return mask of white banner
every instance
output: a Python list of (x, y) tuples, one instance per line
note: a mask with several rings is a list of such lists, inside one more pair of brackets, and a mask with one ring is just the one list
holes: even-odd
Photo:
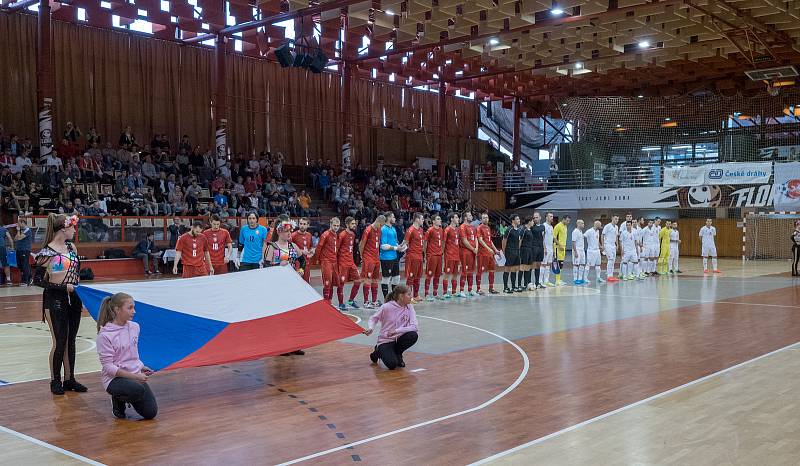
[(800, 160), (800, 145), (792, 145), (790, 146), (774, 146), (761, 149), (759, 151), (761, 158), (768, 159), (786, 159), (789, 161), (795, 161)]
[(768, 184), (772, 173), (772, 162), (740, 162), (738, 163), (716, 163), (693, 167), (688, 166), (672, 167), (665, 167), (663, 187), (686, 187), (712, 185)]
[(741, 162), (739, 163), (719, 163), (704, 165), (706, 176), (706, 184), (711, 185), (764, 184), (768, 183), (772, 174), (772, 162)]
[(508, 197), (508, 208), (514, 209), (527, 208), (544, 208), (558, 210), (602, 209), (609, 208), (613, 209), (658, 208), (675, 208), (679, 206), (677, 193), (675, 189), (666, 189), (658, 187), (651, 188), (590, 189), (574, 190), (544, 191), (532, 191), (514, 194)]
[(701, 186), (705, 184), (706, 173), (703, 167), (678, 166), (676, 167), (665, 167), (664, 172), (663, 187)]
[(794, 162), (792, 163), (779, 163), (775, 165), (774, 190), (774, 206), (777, 211), (800, 211), (800, 163)]

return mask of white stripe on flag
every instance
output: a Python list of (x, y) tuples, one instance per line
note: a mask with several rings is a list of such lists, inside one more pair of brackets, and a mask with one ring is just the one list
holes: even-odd
[(124, 292), (130, 294), (138, 302), (155, 306), (186, 314), (229, 323), (242, 322), (283, 313), (313, 303), (323, 298), (293, 270), (287, 267), (272, 267), (263, 269), (212, 276), (187, 279), (119, 283), (111, 284), (87, 285), (88, 288), (110, 293)]

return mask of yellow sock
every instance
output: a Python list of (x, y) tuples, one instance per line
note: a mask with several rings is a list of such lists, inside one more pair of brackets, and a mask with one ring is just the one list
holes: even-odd
[(561, 274), (556, 274), (556, 284), (560, 284), (561, 282)]

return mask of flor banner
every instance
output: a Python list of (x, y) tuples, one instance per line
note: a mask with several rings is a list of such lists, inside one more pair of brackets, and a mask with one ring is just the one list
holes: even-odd
[(775, 175), (774, 180), (775, 192), (775, 209), (781, 211), (800, 211), (800, 163), (796, 162), (790, 163), (779, 163), (775, 165)]

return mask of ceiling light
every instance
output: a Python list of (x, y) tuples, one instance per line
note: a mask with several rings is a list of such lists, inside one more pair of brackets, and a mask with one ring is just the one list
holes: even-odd
[(559, 16), (563, 14), (564, 14), (564, 10), (558, 7), (553, 7), (555, 8), (551, 9), (551, 15), (555, 16)]
[(583, 68), (583, 64), (579, 62), (575, 64), (575, 68), (577, 69), (581, 69)]
[(638, 95), (639, 100), (640, 99), (645, 97), (642, 95)]
[(638, 44), (639, 48), (645, 49), (650, 47), (650, 42), (645, 40), (646, 41), (640, 41)]
[(396, 14), (391, 10), (387, 10), (385, 11), (386, 15), (389, 15), (392, 16)]
[(489, 40), (489, 44), (492, 45), (497, 45), (499, 44), (499, 40), (495, 38), (493, 38)]
[(671, 118), (668, 117), (663, 120), (665, 121), (671, 121)]

